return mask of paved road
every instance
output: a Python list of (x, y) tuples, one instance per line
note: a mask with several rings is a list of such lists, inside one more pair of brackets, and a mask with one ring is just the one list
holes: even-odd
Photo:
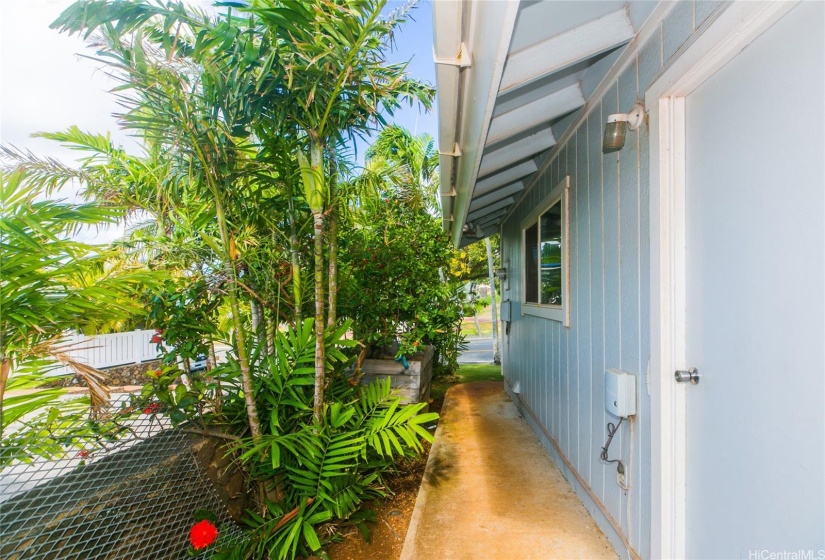
[(461, 353), (458, 359), (458, 364), (483, 363), (493, 363), (493, 339), (489, 336), (485, 337), (469, 336), (466, 339), (468, 345), (468, 349)]

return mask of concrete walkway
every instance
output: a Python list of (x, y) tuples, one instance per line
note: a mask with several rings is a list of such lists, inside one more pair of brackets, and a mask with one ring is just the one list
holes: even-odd
[(442, 560), (617, 559), (616, 553), (507, 396), (501, 383), (488, 382), (456, 385), (447, 392), (441, 417), (400, 560), (438, 559)]

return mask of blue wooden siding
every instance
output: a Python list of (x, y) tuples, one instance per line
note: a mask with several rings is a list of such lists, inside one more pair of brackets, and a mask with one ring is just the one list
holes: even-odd
[[(621, 554), (625, 552), (620, 539), (589, 494), (593, 494), (643, 559), (650, 555), (651, 491), (650, 482), (651, 448), (650, 401), (648, 386), (650, 306), (649, 295), (649, 132), (645, 127), (629, 133), (623, 150), (605, 156), (601, 152), (602, 132), (608, 114), (627, 111), (699, 29), (723, 4), (702, 1), (677, 3), (652, 36), (625, 67), (567, 141), (553, 149), (538, 176), (502, 226), (502, 251), (511, 281), (503, 297), (511, 299), (513, 323), (505, 344), (505, 375), (521, 384), (520, 401), (530, 409), (526, 415), (553, 456), (558, 455), (546, 436), (552, 437), (561, 454), (560, 465), (590, 511)], [(570, 178), (569, 221), (571, 326), (567, 328), (555, 321), (521, 314), (522, 254), (521, 222), (567, 174)], [(637, 414), (632, 423), (624, 422), (610, 447), (610, 456), (621, 459), (629, 470), (630, 493), (624, 491), (616, 484), (616, 464), (604, 464), (598, 456), (606, 438), (606, 422), (618, 422), (604, 411), (604, 370), (615, 367), (637, 376)], [(565, 461), (576, 471), (569, 474)], [(588, 488), (580, 486), (577, 476)]]

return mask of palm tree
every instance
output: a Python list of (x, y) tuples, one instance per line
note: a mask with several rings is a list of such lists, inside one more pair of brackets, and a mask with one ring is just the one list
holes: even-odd
[(423, 208), (434, 213), (439, 211), (437, 194), (439, 185), (438, 168), (438, 154), (431, 136), (427, 134), (415, 136), (408, 130), (397, 125), (390, 125), (383, 129), (367, 151), (366, 160), (374, 164), (379, 160), (387, 162), (391, 172), (389, 178), (399, 197), (413, 208)]
[(215, 253), (227, 278), (227, 292), (233, 319), (250, 431), (257, 439), (260, 429), (253, 391), (248, 351), (241, 312), (239, 278), (239, 223), (233, 223), (226, 209), (242, 198), (248, 177), (261, 169), (254, 157), (256, 150), (249, 137), (248, 125), (260, 107), (255, 105), (256, 64), (271, 52), (270, 46), (259, 44), (254, 37), (245, 34), (245, 21), (222, 15), (214, 18), (180, 4), (152, 5), (147, 3), (105, 2), (82, 0), (68, 7), (53, 25), (62, 31), (84, 32), (86, 37), (97, 31), (96, 42), (101, 58), (122, 83), (121, 103), (128, 109), (119, 116), (124, 126), (140, 135), (148, 145), (161, 151), (173, 167), (186, 175), (188, 187), (196, 190), (195, 199), (209, 200), (217, 231), (216, 237), (202, 230), (201, 238)]
[[(313, 216), (316, 354), (315, 415), (321, 421), (324, 396), (324, 334), (325, 330), (324, 247), (325, 224), (340, 203), (335, 188), (336, 168), (327, 155), (338, 146), (384, 122), (383, 113), (389, 114), (405, 100), (431, 106), (433, 88), (405, 77), (406, 64), (388, 64), (385, 58), (395, 28), (406, 18), (404, 9), (387, 18), (380, 16), (387, 0), (317, 0), (311, 3), (260, 0), (239, 9), (241, 16), (229, 12), (214, 19), (180, 4), (152, 5), (146, 3), (81, 0), (64, 12), (54, 25), (64, 31), (102, 34), (99, 44), (103, 56), (133, 94), (122, 98), (129, 110), (122, 116), (125, 126), (139, 132), (150, 143), (168, 150), (213, 203), (220, 236), (205, 239), (225, 264), (230, 281), (229, 296), (236, 322), (239, 356), (252, 432), (257, 432), (257, 420), (239, 306), (237, 224), (233, 224), (225, 209), (239, 201), (249, 177), (275, 173), (261, 169), (264, 161), (254, 156), (262, 142), (264, 154), (284, 137), (294, 148), (306, 202)], [(336, 244), (331, 244), (329, 286), (331, 294), (337, 293)], [(334, 303), (328, 317), (335, 319)]]
[[(68, 365), (88, 383), (93, 411), (106, 404), (108, 393), (96, 370), (71, 360), (61, 342), (68, 331), (95, 331), (106, 325), (141, 312), (140, 295), (162, 277), (162, 273), (149, 271), (139, 263), (124, 261), (122, 255), (110, 248), (94, 246), (69, 238), (83, 227), (98, 227), (116, 222), (124, 214), (121, 208), (97, 203), (73, 204), (49, 199), (50, 191), (23, 171), (0, 172), (0, 309), (0, 441), (10, 425), (25, 416), (55, 405), (61, 390), (39, 388), (44, 382), (44, 375), (59, 361)], [(24, 389), (30, 392), (9, 396), (9, 392)]]
[[(336, 191), (337, 173), (335, 161), (327, 156), (341, 143), (384, 123), (382, 112), (390, 114), (404, 101), (418, 102), (429, 109), (434, 93), (431, 87), (406, 77), (406, 64), (387, 64), (386, 56), (395, 28), (405, 20), (406, 11), (400, 11), (387, 18), (380, 16), (387, 0), (318, 0), (303, 5), (306, 10), (301, 16), (302, 24), (291, 30), (290, 41), (277, 42), (285, 15), (282, 4), (269, 1), (256, 2), (247, 11), (250, 16), (264, 25), (264, 42), (279, 45), (284, 77), (270, 71), (270, 79), (283, 87), (272, 87), (264, 77), (262, 91), (266, 92), (269, 122), (287, 123), (286, 133), (294, 135), (303, 145), (298, 154), (305, 197), (313, 216), (314, 228), (314, 277), (316, 350), (315, 369), (315, 416), (319, 422), (323, 420), (325, 311), (323, 238), (327, 231), (325, 221), (332, 216), (331, 230), (335, 232), (335, 211), (340, 202)], [(337, 292), (337, 244), (333, 241), (330, 247), (328, 279), (331, 303), (328, 319), (335, 320), (334, 296)], [(297, 9), (294, 3), (289, 10)]]

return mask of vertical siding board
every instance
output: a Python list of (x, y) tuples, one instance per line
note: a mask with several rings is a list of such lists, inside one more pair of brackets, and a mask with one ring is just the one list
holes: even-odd
[(543, 321), (546, 340), (551, 341), (545, 365), (548, 374), (545, 380), (545, 390), (548, 397), (544, 404), (547, 408), (546, 415), (549, 426), (549, 431), (558, 442), (558, 404), (557, 395), (555, 391), (555, 380), (557, 376), (556, 358), (558, 343), (552, 321)]
[(644, 93), (652, 83), (662, 66), (662, 46), (661, 25), (649, 40), (639, 52), (639, 91)]
[(581, 464), (580, 460), (581, 438), (577, 436), (580, 432), (580, 412), (581, 396), (579, 390), (579, 377), (577, 373), (579, 360), (578, 335), (580, 326), (578, 318), (579, 309), (578, 302), (577, 286), (579, 281), (579, 262), (577, 258), (579, 239), (576, 228), (578, 221), (578, 173), (577, 166), (578, 132), (575, 132), (572, 138), (568, 155), (567, 171), (570, 176), (569, 214), (570, 220), (568, 228), (570, 239), (569, 251), (571, 256), (569, 269), (570, 273), (571, 301), (568, 302), (570, 309), (571, 325), (567, 337), (568, 353), (567, 374), (570, 385), (569, 390), (570, 408), (568, 429), (571, 442), (571, 450), (569, 458), (578, 470)]
[[(603, 284), (604, 280), (603, 229), (603, 203), (601, 142), (603, 122), (601, 102), (595, 106), (588, 123), (589, 151), (590, 232), (591, 249), (590, 254), (591, 284), (591, 367), (589, 373), (589, 382), (592, 388), (591, 413), (593, 420), (591, 441), (596, 443), (604, 437), (604, 418), (602, 373), (604, 364), (604, 324), (603, 319), (604, 301)], [(592, 488), (595, 493), (603, 502), (605, 485), (604, 468), (597, 454), (591, 457)]]
[(579, 473), (592, 485), (591, 470), (592, 440), (588, 437), (591, 432), (592, 419), (591, 410), (591, 396), (592, 388), (589, 382), (590, 361), (592, 355), (590, 345), (590, 267), (589, 202), (588, 121), (584, 121), (577, 134), (577, 177), (576, 202), (578, 219), (575, 224), (578, 238), (576, 258), (579, 274), (575, 285), (577, 305), (577, 323), (574, 327), (577, 333), (578, 350), (577, 377), (579, 385), (579, 431), (577, 436), (585, 442), (580, 447)]
[[(565, 455), (569, 456), (569, 442), (567, 438), (567, 428), (568, 424), (567, 413), (569, 407), (565, 397), (566, 365), (566, 330), (559, 322), (554, 322), (553, 327), (555, 331), (557, 341), (556, 372), (555, 384), (556, 400), (558, 404), (557, 423), (558, 436), (557, 440)], [(566, 172), (566, 165), (567, 143), (559, 149), (554, 167), (553, 181), (550, 190), (560, 183)]]
[[(573, 407), (570, 396), (570, 355), (569, 351), (570, 329), (559, 323), (559, 329), (561, 340), (560, 378), (562, 382), (561, 401), (563, 406), (562, 411), (562, 438), (564, 442), (565, 455), (569, 457), (573, 455), (573, 446), (570, 432), (571, 422), (571, 411)], [(569, 163), (570, 151), (575, 148), (575, 144), (567, 143), (560, 152), (559, 161), (559, 181), (563, 180), (569, 173)], [(572, 305), (568, 300), (565, 305)]]
[[(625, 147), (621, 153), (620, 164), (620, 253), (621, 335), (620, 368), (636, 376), (638, 395), (641, 387), (642, 371), (639, 351), (640, 339), (639, 271), (640, 267), (639, 242), (639, 131), (629, 132)], [(632, 522), (626, 518), (624, 522), (625, 530), (639, 531), (638, 497), (642, 483), (639, 432), (637, 424), (635, 430), (635, 455), (632, 459), (633, 469), (628, 475), (632, 488), (630, 495), (622, 495), (622, 510), (635, 517)], [(637, 98), (637, 78), (635, 60), (619, 80), (620, 99)], [(623, 437), (630, 438), (630, 424), (623, 426)], [(630, 461), (630, 449), (623, 449), (623, 460)], [(640, 544), (631, 533), (630, 538), (637, 550)], [(638, 416), (630, 421), (636, 424)], [(631, 500), (630, 509), (627, 504), (627, 499)]]
[(666, 63), (690, 36), (693, 31), (693, 4), (691, 0), (680, 0), (666, 17), (662, 23), (663, 55), (663, 59)]
[[(594, 372), (594, 382), (603, 385), (604, 370), (612, 368), (618, 368), (620, 364), (621, 330), (620, 320), (621, 302), (619, 276), (620, 244), (621, 226), (619, 220), (619, 202), (620, 192), (619, 161), (626, 155), (623, 150), (604, 155), (602, 159), (603, 195), (603, 275), (604, 297), (603, 301), (604, 349), (604, 359), (601, 371)], [(616, 483), (616, 463), (604, 465), (605, 475), (605, 505), (612, 511), (618, 511), (616, 518), (621, 524), (624, 512), (622, 506), (622, 490)], [(615, 82), (608, 90), (603, 98), (602, 107), (604, 121), (609, 114), (622, 111), (618, 105), (618, 86)], [(613, 439), (610, 450), (610, 458), (621, 458), (626, 462), (623, 452), (623, 435), (627, 428), (623, 425)], [(607, 414), (606, 422), (618, 423), (618, 418)]]

